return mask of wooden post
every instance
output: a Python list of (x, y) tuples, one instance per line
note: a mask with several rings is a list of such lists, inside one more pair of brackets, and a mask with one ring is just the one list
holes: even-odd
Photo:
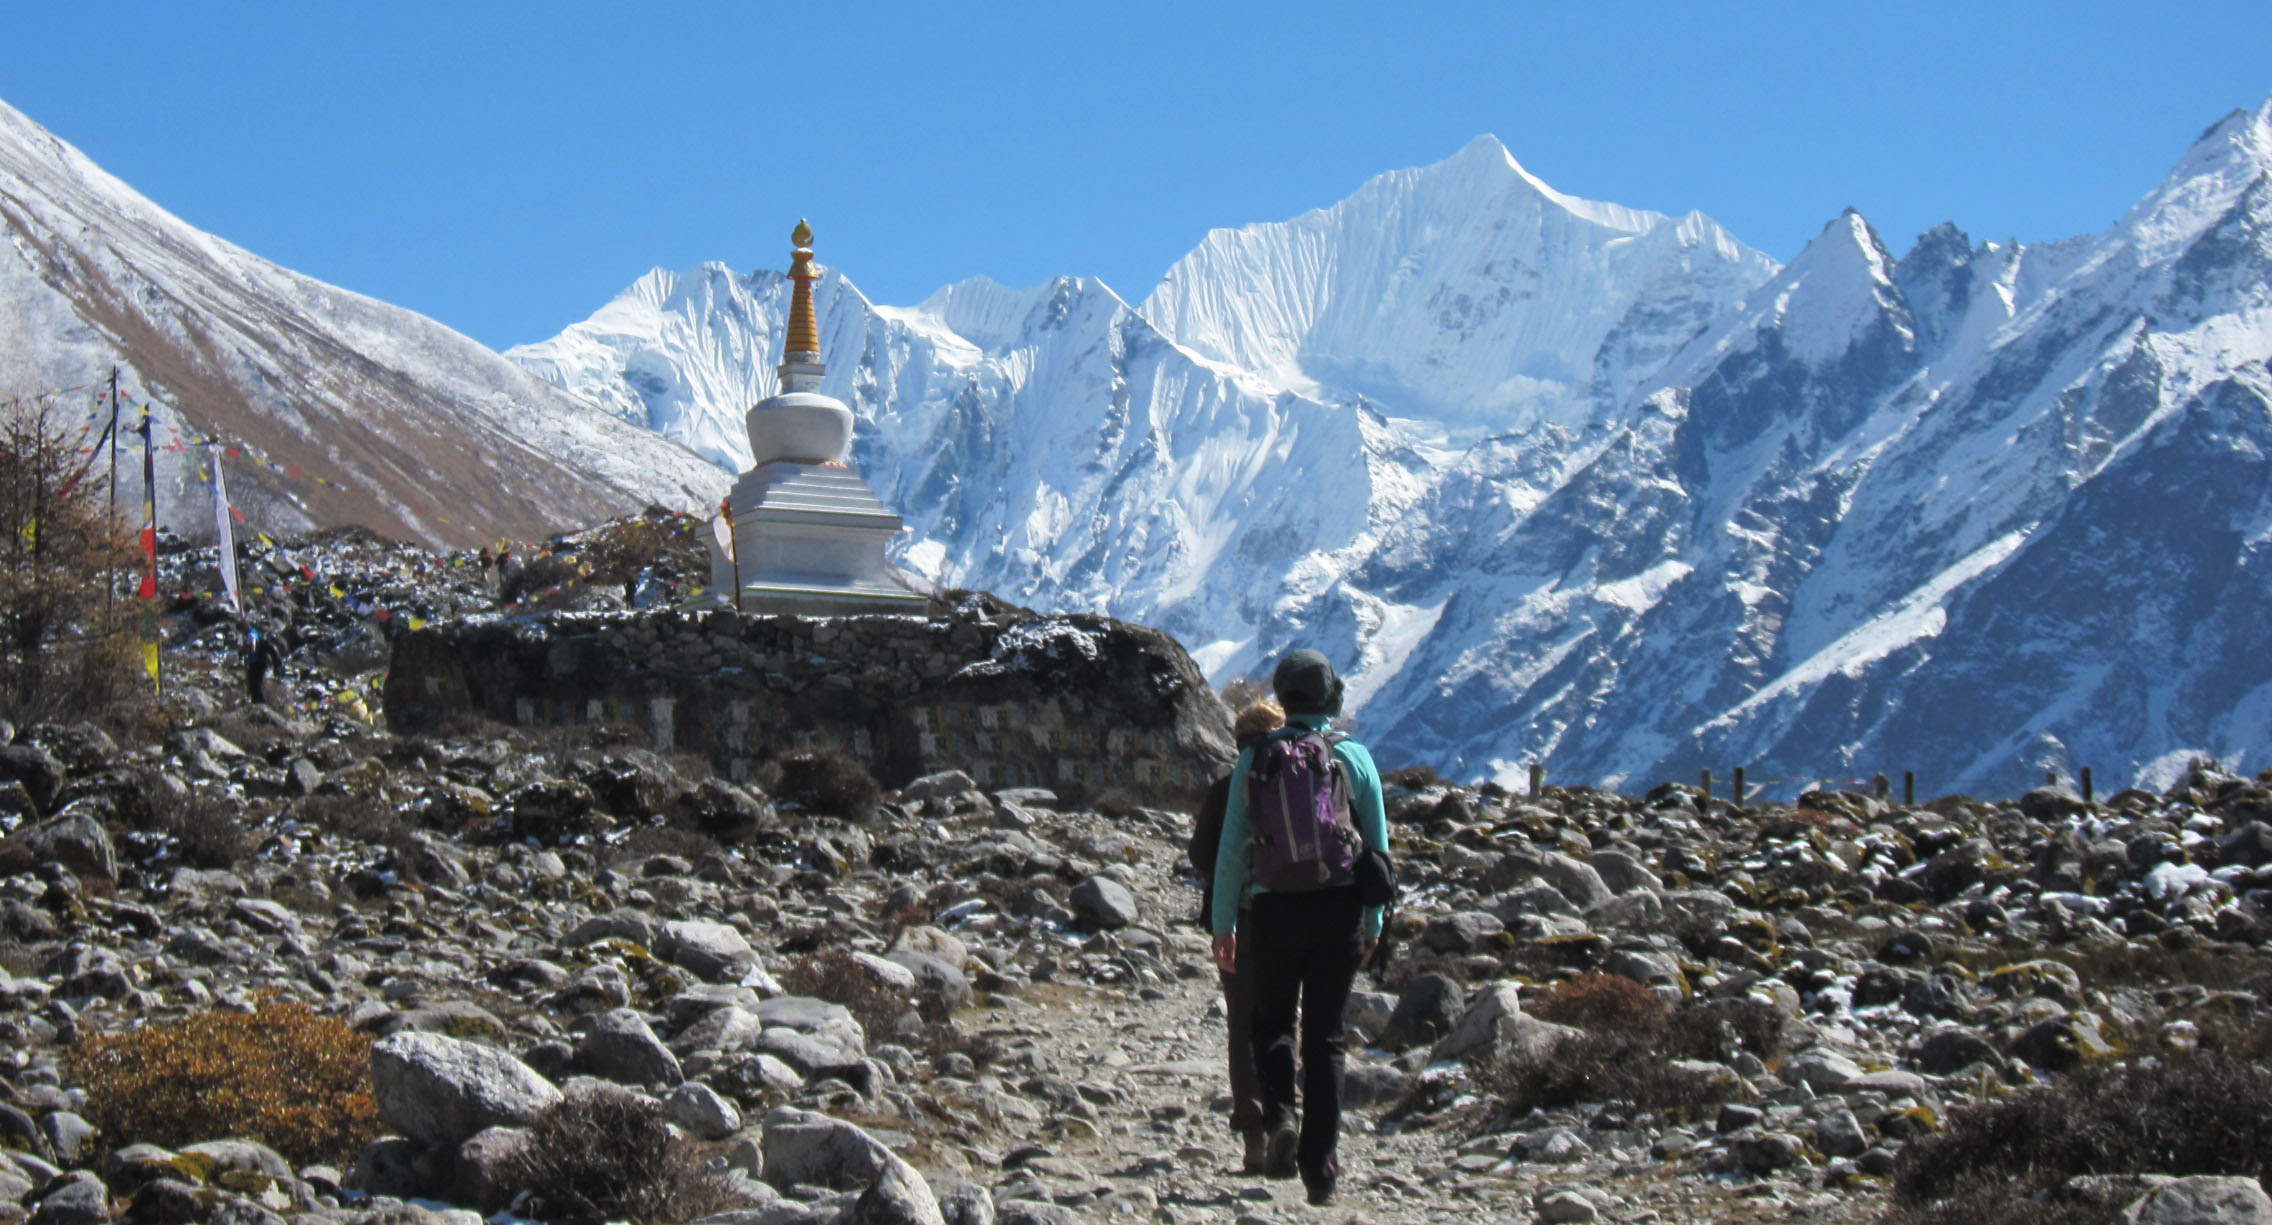
[(1915, 807), (1915, 784), (1913, 771), (1903, 771), (1903, 807)]
[(1743, 804), (1746, 796), (1746, 768), (1740, 765), (1733, 768), (1732, 785), (1732, 798), (1734, 803), (1739, 806)]
[(1701, 771), (1700, 781), (1703, 800), (1707, 802), (1712, 798), (1713, 782), (1713, 773), (1708, 767)]
[(1534, 762), (1529, 765), (1529, 785), (1530, 795), (1535, 799), (1542, 794), (1544, 772), (1542, 764)]
[(1881, 772), (1873, 775), (1872, 785), (1874, 797), (1881, 800), (1887, 799), (1890, 795), (1890, 785), (1887, 776)]
[(2083, 767), (2080, 772), (2080, 778), (2082, 798), (2086, 804), (2093, 802), (2094, 796), (2093, 771), (2090, 767)]

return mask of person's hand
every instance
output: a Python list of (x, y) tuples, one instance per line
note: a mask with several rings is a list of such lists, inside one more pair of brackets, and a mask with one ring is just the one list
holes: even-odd
[(1216, 963), (1221, 971), (1227, 973), (1237, 973), (1237, 937), (1234, 933), (1216, 934), (1213, 939), (1213, 950)]

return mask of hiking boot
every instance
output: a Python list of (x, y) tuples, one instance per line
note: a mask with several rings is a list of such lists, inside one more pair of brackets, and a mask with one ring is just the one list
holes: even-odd
[(1268, 1135), (1260, 1126), (1243, 1130), (1244, 1158), (1241, 1170), (1244, 1174), (1255, 1175), (1263, 1173), (1267, 1165), (1269, 1152)]
[(1303, 1177), (1308, 1203), (1314, 1206), (1328, 1206), (1335, 1202), (1338, 1169), (1337, 1164), (1329, 1162), (1323, 1171), (1313, 1176), (1306, 1173)]
[(1297, 1130), (1292, 1124), (1285, 1124), (1269, 1133), (1267, 1157), (1264, 1171), (1267, 1177), (1275, 1179), (1291, 1179), (1298, 1175), (1298, 1155), (1299, 1139)]

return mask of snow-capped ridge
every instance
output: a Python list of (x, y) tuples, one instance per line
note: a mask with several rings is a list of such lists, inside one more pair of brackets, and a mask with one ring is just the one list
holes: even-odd
[[(84, 381), (116, 364), (131, 395), (156, 402), (168, 436), (223, 436), (249, 458), (229, 473), (230, 492), (248, 522), (279, 536), (318, 524), (354, 523), (431, 542), (490, 541), (500, 534), (535, 535), (653, 503), (703, 504), (724, 481), (679, 444), (624, 424), (431, 319), (281, 267), (176, 218), (11, 107), (0, 102), (0, 219), (9, 241), (0, 244), (0, 319), (25, 322), (25, 335), (11, 344), (12, 374), (49, 386)], [(157, 459), (161, 515), (193, 534), (210, 528), (211, 516), (182, 516), (180, 499), (203, 496), (198, 460), (172, 445)]]
[(2140, 265), (2161, 261), (2217, 223), (2252, 185), (2272, 172), (2272, 96), (2253, 110), (2237, 109), (2206, 129), (2153, 191), (2131, 208), (2114, 228), (2113, 234), (2126, 241)]
[(907, 313), (929, 315), (953, 333), (984, 351), (1000, 352), (1028, 343), (1034, 331), (1060, 323), (1075, 302), (1101, 297), (1112, 309), (1126, 309), (1127, 304), (1104, 283), (1093, 278), (1060, 276), (1025, 289), (1010, 288), (982, 275), (941, 288)]

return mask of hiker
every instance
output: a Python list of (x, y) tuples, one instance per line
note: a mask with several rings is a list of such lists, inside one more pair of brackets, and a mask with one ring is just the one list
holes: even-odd
[[(1220, 975), (1228, 1034), (1228, 1077), (1232, 1102), (1230, 1127), (1244, 1139), (1244, 1173), (1263, 1173), (1266, 1162), (1267, 1137), (1251, 1039), (1252, 971), (1221, 970)], [(1233, 776), (1227, 773), (1213, 783), (1196, 815), (1187, 853), (1203, 889), (1199, 923), (1204, 927), (1211, 923), (1214, 872), (1220, 846), (1222, 827)], [(1246, 705), (1233, 722), (1235, 743), (1242, 752), (1262, 741), (1285, 724), (1285, 714), (1276, 702), (1265, 699)]]
[[(1332, 1204), (1339, 1172), (1336, 1158), (1345, 1049), (1344, 1011), (1357, 969), (1379, 940), (1383, 909), (1359, 902), (1358, 868), (1367, 851), (1387, 854), (1387, 830), (1378, 770), (1366, 748), (1329, 730), (1342, 705), (1344, 686), (1324, 654), (1304, 648), (1284, 656), (1273, 673), (1273, 687), (1287, 726), (1240, 754), (1230, 785), (1214, 876), (1212, 923), (1216, 961), (1223, 972), (1252, 974), (1252, 1046), (1266, 1121), (1265, 1175), (1302, 1178), (1311, 1204)], [(1297, 1131), (1295, 1029), (1300, 1027), (1300, 1111)]]
[(504, 550), (498, 555), (497, 564), (498, 582), (498, 608), (507, 608), (519, 600), (524, 577), (524, 564), (512, 551)]
[(265, 704), (265, 681), (271, 670), (280, 667), (283, 656), (273, 636), (255, 621), (248, 627), (246, 687), (250, 700), (257, 704)]

